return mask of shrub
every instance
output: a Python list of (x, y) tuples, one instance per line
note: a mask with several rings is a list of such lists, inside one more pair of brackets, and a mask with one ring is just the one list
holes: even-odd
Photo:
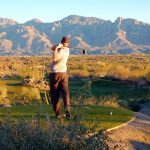
[(7, 90), (6, 85), (1, 84), (0, 87), (0, 104), (3, 104), (5, 99), (7, 96)]
[(84, 86), (80, 88), (78, 92), (76, 93), (79, 94), (75, 97), (74, 97), (71, 99), (72, 103), (72, 104), (85, 105), (97, 105), (101, 106), (114, 107), (120, 107), (119, 100), (118, 96), (116, 95), (101, 96), (100, 98), (94, 97), (91, 92), (92, 81), (87, 81), (89, 82), (86, 82)]
[(118, 96), (114, 95), (110, 96), (111, 95), (106, 96), (102, 96), (99, 98), (92, 96), (90, 97), (85, 95), (81, 95), (78, 97), (73, 97), (71, 100), (72, 104), (79, 105), (96, 105), (110, 107), (114, 107), (116, 108), (120, 107), (120, 102)]
[[(24, 150), (49, 150), (47, 149), (56, 150), (62, 150), (64, 149), (69, 150), (73, 150), (77, 149), (81, 150), (85, 150), (100, 149), (98, 150), (108, 149), (107, 141), (109, 141), (107, 134), (102, 130), (101, 130), (97, 133), (92, 129), (89, 130), (80, 124), (80, 122), (75, 122), (73, 121), (68, 123), (64, 125), (55, 123), (51, 121), (48, 119), (47, 121), (43, 122), (38, 118), (37, 119), (33, 119), (32, 122), (27, 122), (23, 120), (21, 120), (18, 122), (14, 122), (12, 123), (9, 119), (6, 121), (2, 123), (0, 123), (0, 146), (2, 150), (19, 150), (17, 149)], [(92, 131), (93, 135), (91, 136), (85, 136)]]
[[(109, 76), (118, 78), (122, 80), (125, 80), (129, 78), (127, 77), (132, 77), (140, 78), (144, 76), (149, 69), (150, 60), (149, 55), (144, 55), (146, 56), (140, 55), (136, 55), (110, 56), (95, 56), (90, 56), (83, 57), (77, 56), (70, 56), (70, 58), (68, 62), (68, 72), (73, 76), (77, 75), (83, 77), (91, 76), (98, 77), (106, 76), (108, 72)], [(28, 76), (32, 79), (35, 80), (42, 80), (43, 78), (43, 73), (49, 71), (49, 65), (51, 62), (51, 57), (12, 57), (8, 56), (10, 57), (0, 57), (0, 76), (8, 76), (6, 75), (12, 76), (16, 75), (25, 78)], [(148, 76), (148, 81), (149, 81), (149, 77)], [(132, 71), (132, 73), (129, 72)]]
[(113, 107), (117, 108), (120, 107), (119, 100), (118, 96), (114, 95), (110, 96), (109, 95), (107, 96), (102, 96), (98, 101), (98, 105), (103, 106), (109, 107)]
[(113, 77), (117, 79), (123, 80), (127, 80), (130, 74), (130, 70), (129, 69), (119, 65), (114, 66), (116, 65), (112, 66), (108, 71), (108, 72), (107, 76), (109, 77)]
[(90, 72), (89, 74), (88, 70), (84, 69), (82, 70), (78, 70), (78, 74), (76, 74), (80, 77), (89, 77), (90, 76)]
[(147, 99), (142, 99), (138, 102), (141, 104), (144, 104), (149, 103), (149, 100)]
[(146, 80), (150, 82), (150, 71), (148, 71), (145, 76)]
[(140, 102), (136, 101), (133, 101), (129, 102), (129, 108), (134, 111), (136, 111), (136, 112), (140, 110), (141, 108)]

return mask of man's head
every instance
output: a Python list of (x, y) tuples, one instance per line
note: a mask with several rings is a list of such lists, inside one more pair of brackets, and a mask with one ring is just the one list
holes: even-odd
[(68, 47), (70, 43), (70, 38), (68, 36), (64, 36), (61, 40), (61, 44), (63, 44), (63, 46)]

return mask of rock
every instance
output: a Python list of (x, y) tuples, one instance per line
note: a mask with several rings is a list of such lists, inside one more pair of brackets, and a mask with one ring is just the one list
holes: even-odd
[(47, 82), (44, 80), (36, 80), (28, 79), (24, 79), (24, 82), (23, 80), (22, 84), (31, 86), (32, 87), (42, 89), (49, 89), (49, 85), (48, 82)]
[(126, 100), (119, 100), (119, 103), (120, 105), (125, 107), (128, 106), (128, 101)]
[(3, 75), (0, 74), (0, 78), (3, 78)]
[(147, 79), (141, 78), (138, 80), (137, 81), (138, 87), (142, 87), (147, 85), (149, 83), (145, 80)]
[(13, 78), (9, 75), (5, 75), (4, 77), (3, 75), (3, 79), (8, 79)]
[(12, 106), (9, 104), (0, 104), (0, 107), (8, 108)]

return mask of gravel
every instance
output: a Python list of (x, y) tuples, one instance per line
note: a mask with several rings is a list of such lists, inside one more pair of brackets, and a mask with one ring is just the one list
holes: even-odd
[(110, 149), (115, 150), (150, 150), (150, 114), (150, 107), (143, 107), (140, 112), (136, 112), (135, 115), (135, 119), (127, 124), (127, 125), (111, 131), (108, 134), (111, 139), (112, 139), (112, 143), (109, 143), (109, 145)]

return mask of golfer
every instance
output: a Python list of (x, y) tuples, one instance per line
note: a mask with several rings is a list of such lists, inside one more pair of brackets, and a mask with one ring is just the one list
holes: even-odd
[(53, 58), (52, 62), (50, 66), (50, 73), (49, 77), (50, 81), (50, 90), (51, 100), (54, 112), (55, 112), (56, 118), (60, 118), (62, 116), (61, 111), (60, 100), (60, 96), (61, 94), (63, 99), (64, 105), (64, 106), (66, 114), (66, 119), (69, 120), (70, 118), (69, 108), (70, 104), (69, 94), (68, 81), (67, 66), (67, 62), (69, 55), (69, 49), (68, 47), (70, 42), (70, 38), (68, 36), (64, 36), (61, 40), (61, 44), (60, 44), (56, 46), (52, 46), (51, 50), (53, 50), (54, 51)]

